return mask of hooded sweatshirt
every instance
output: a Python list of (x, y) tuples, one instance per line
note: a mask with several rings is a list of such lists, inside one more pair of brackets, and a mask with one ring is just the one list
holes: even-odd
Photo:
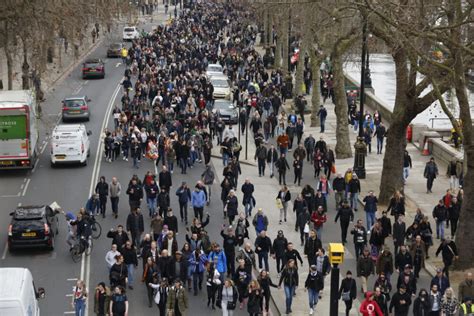
[(363, 316), (383, 316), (383, 314), (379, 306), (376, 301), (372, 300), (370, 300), (370, 298), (373, 294), (373, 292), (369, 291), (365, 294), (366, 299), (365, 299), (362, 303), (360, 307), (360, 312), (361, 312)]

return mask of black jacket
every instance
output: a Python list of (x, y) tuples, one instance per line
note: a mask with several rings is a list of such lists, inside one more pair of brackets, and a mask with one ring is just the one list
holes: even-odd
[(96, 186), (95, 191), (101, 197), (108, 196), (108, 191), (109, 193), (108, 187), (109, 187), (107, 183), (105, 182), (98, 182)]
[(337, 177), (335, 178), (334, 179), (332, 185), (334, 191), (340, 192), (344, 192), (345, 190), (345, 181), (343, 177)]
[(170, 171), (164, 172), (163, 171), (159, 173), (159, 184), (160, 188), (164, 188), (169, 189), (172, 185), (172, 179)]
[(438, 222), (442, 221), (446, 221), (448, 216), (447, 210), (445, 206), (443, 205), (439, 205), (439, 204), (435, 206), (432, 213), (433, 218), (435, 218)]
[(341, 222), (342, 223), (348, 223), (354, 220), (354, 213), (350, 207), (341, 207), (340, 209), (339, 207), (337, 214), (335, 218), (335, 221), (336, 223), (339, 218)]
[[(258, 236), (255, 241), (255, 252), (258, 253), (261, 251), (264, 252), (270, 252), (272, 255), (274, 253), (271, 240), (268, 236), (262, 237), (263, 236)], [(259, 251), (258, 248), (261, 248)]]
[(317, 256), (316, 252), (320, 249), (322, 248), (322, 243), (320, 239), (316, 237), (317, 238), (308, 238), (305, 243), (304, 248), (304, 253), (309, 259), (314, 258)]
[(285, 157), (281, 157), (276, 161), (275, 165), (277, 168), (279, 172), (283, 172), (289, 169), (290, 169), (290, 167)]
[(142, 232), (144, 231), (144, 226), (143, 215), (140, 213), (130, 213), (127, 218), (126, 227), (127, 231), (129, 231), (133, 233)]
[(400, 250), (399, 252), (395, 258), (395, 269), (398, 269), (401, 273), (407, 264), (412, 265), (413, 265), (413, 259), (409, 251), (406, 251), (404, 255)]
[(367, 232), (365, 228), (363, 226), (359, 228), (355, 227), (352, 229), (350, 233), (354, 236), (353, 239), (354, 244), (367, 244)]
[(267, 152), (267, 162), (269, 163), (273, 162), (274, 164), (278, 159), (278, 154), (276, 149), (269, 149)]
[(286, 266), (282, 271), (278, 285), (281, 286), (282, 282), (285, 286), (298, 286), (299, 282), (299, 278), (297, 269), (296, 267), (289, 269)]
[(273, 242), (273, 249), (276, 256), (277, 257), (282, 258), (285, 254), (285, 250), (286, 252), (288, 242), (286, 238), (284, 237), (276, 237)]
[(393, 232), (392, 237), (393, 235), (394, 244), (398, 245), (399, 246), (403, 244), (404, 244), (405, 237), (406, 231), (406, 225), (404, 222), (400, 223), (398, 221), (395, 221), (394, 225), (393, 223)]
[(305, 283), (305, 288), (310, 289), (316, 290), (318, 293), (322, 288), (323, 290), (324, 284), (323, 277), (321, 273), (317, 272), (314, 273), (310, 272), (307, 277)]
[(339, 298), (341, 298), (343, 292), (350, 292), (350, 296), (353, 300), (354, 299), (357, 297), (357, 289), (356, 280), (352, 278), (347, 278), (347, 277), (342, 280), (339, 290)]
[(110, 231), (106, 234), (108, 238), (112, 238), (112, 244), (116, 244), (118, 250), (120, 253), (123, 246), (129, 239), (128, 235), (124, 230), (121, 235), (116, 231)]
[(143, 198), (143, 190), (141, 185), (137, 184), (136, 185), (130, 184), (127, 189), (126, 194), (129, 195), (129, 200), (132, 201), (138, 201)]
[[(400, 292), (397, 292), (392, 296), (389, 308), (389, 312), (392, 313), (394, 308), (395, 310), (395, 316), (397, 316), (408, 315), (410, 304), (411, 306), (411, 297), (409, 293), (407, 292), (403, 294), (400, 294)], [(401, 304), (401, 300), (405, 300), (405, 304)]]

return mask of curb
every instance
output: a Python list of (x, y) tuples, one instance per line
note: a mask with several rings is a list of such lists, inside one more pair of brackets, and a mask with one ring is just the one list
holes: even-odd
[(76, 61), (72, 63), (64, 69), (63, 70), (61, 75), (57, 78), (51, 82), (50, 86), (46, 89), (45, 94), (50, 93), (60, 81), (64, 80), (72, 71), (72, 70), (80, 64), (81, 64), (84, 59), (94, 50), (104, 41), (104, 36), (102, 36), (100, 40), (97, 40), (95, 44), (92, 45), (78, 57)]

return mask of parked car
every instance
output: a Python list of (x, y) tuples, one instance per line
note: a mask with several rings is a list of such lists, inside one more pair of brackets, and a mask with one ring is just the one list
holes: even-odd
[(231, 89), (228, 78), (224, 76), (211, 76), (210, 81), (214, 88), (213, 96), (216, 100), (221, 98), (230, 100), (231, 96)]
[(110, 44), (107, 50), (107, 57), (110, 58), (114, 57), (116, 58), (120, 58), (121, 56), (121, 51), (124, 46), (123, 43), (114, 43)]
[(216, 99), (218, 100), (215, 100), (213, 109), (217, 112), (218, 116), (222, 118), (222, 121), (226, 123), (227, 124), (238, 124), (238, 112), (236, 108), (235, 108), (230, 100), (220, 99)]
[(88, 59), (83, 63), (82, 74), (82, 78), (85, 79), (93, 77), (94, 78), (104, 78), (105, 76), (105, 66), (104, 62), (100, 59), (96, 58), (94, 59)]
[(139, 38), (140, 34), (140, 33), (137, 27), (135, 26), (127, 26), (123, 28), (123, 40), (126, 41), (131, 41)]
[(91, 100), (86, 96), (76, 96), (72, 97), (65, 98), (62, 102), (62, 121), (64, 122), (72, 120), (80, 119), (84, 120), (89, 121), (90, 117), (89, 103)]
[(8, 247), (9, 251), (13, 251), (19, 248), (42, 247), (46, 247), (52, 250), (55, 245), (55, 237), (59, 232), (59, 222), (57, 216), (57, 212), (47, 205), (43, 205), (41, 206), (22, 206), (15, 209), (10, 215), (12, 217), (11, 222), (8, 228)]

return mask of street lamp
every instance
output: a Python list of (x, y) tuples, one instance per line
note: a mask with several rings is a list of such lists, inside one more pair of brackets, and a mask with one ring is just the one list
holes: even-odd
[(344, 245), (341, 243), (329, 243), (329, 260), (332, 267), (331, 272), (330, 295), (330, 316), (338, 316), (339, 287), (339, 264), (342, 264), (344, 259)]
[(368, 43), (372, 37), (372, 34), (368, 34), (366, 49), (366, 66), (364, 79), (365, 81), (365, 88), (370, 89), (372, 89), (372, 84), (370, 68), (369, 59), (369, 50)]
[[(357, 140), (354, 146), (355, 152), (354, 166), (353, 170), (357, 175), (359, 179), (365, 179), (366, 175), (365, 164), (365, 157), (367, 152), (367, 148), (366, 144), (364, 140), (364, 113), (365, 91), (366, 81), (367, 75), (366, 68), (368, 65), (367, 58), (368, 54), (367, 47), (367, 19), (364, 17), (363, 26), (362, 46), (361, 67), (360, 94), (359, 129)], [(370, 73), (368, 78), (370, 81)]]

